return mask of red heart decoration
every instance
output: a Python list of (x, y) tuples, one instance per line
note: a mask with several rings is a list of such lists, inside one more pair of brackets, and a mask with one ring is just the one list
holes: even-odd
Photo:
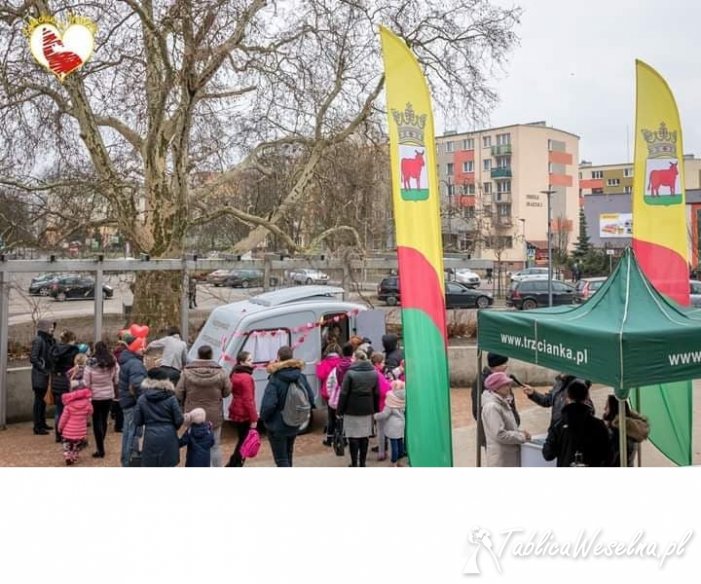
[(339, 316), (334, 316), (333, 319), (334, 322), (339, 322), (340, 318)]
[(148, 335), (150, 330), (148, 325), (139, 325), (135, 323), (130, 326), (129, 331), (134, 337), (139, 338), (146, 338)]
[(271, 334), (271, 336), (275, 337), (277, 333), (277, 331), (272, 331)]
[(48, 60), (49, 67), (53, 73), (60, 77), (67, 75), (80, 67), (83, 63), (82, 59), (75, 53), (66, 49), (61, 38), (48, 28), (44, 28), (42, 36), (42, 49), (44, 57)]

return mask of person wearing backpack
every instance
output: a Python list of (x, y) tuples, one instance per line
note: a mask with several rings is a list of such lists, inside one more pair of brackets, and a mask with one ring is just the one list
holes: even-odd
[(354, 354), (354, 362), (346, 373), (343, 379), (337, 413), (342, 418), (345, 435), (349, 442), (351, 462), (350, 467), (365, 467), (374, 414), (379, 412), (379, 383), (377, 371), (368, 360), (366, 354), (358, 349)]
[(322, 398), (327, 404), (327, 413), (326, 436), (322, 444), (331, 447), (336, 426), (336, 410), (330, 403), (330, 395), (335, 392), (338, 382), (336, 367), (341, 360), (341, 349), (335, 342), (328, 345), (325, 350), (323, 359), (316, 365), (316, 374), (319, 381), (320, 392)]
[(576, 379), (567, 385), (566, 394), (566, 401), (560, 417), (557, 422), (550, 427), (547, 438), (543, 447), (543, 458), (548, 461), (557, 459), (557, 467), (582, 466), (605, 467), (612, 456), (609, 443), (609, 434), (604, 421), (596, 418), (587, 402), (589, 395), (589, 388), (583, 380)]
[(300, 426), (305, 422), (314, 406), (314, 395), (303, 371), (305, 361), (293, 359), (293, 352), (290, 346), (283, 346), (278, 349), (277, 360), (269, 364), (267, 368), (269, 375), (261, 405), (259, 418), (265, 425), (276, 467), (292, 467), (294, 443)]

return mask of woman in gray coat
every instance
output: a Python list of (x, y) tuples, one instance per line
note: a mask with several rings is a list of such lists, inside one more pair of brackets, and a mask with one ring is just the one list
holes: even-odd
[(372, 432), (373, 415), (379, 411), (379, 384), (378, 373), (362, 350), (356, 350), (353, 357), (353, 362), (346, 373), (343, 379), (337, 412), (337, 416), (342, 418), (344, 433), (349, 442), (349, 447), (351, 459), (351, 467), (365, 467), (370, 436)]
[(177, 430), (183, 425), (184, 417), (176, 398), (173, 383), (169, 380), (170, 372), (158, 367), (147, 370), (147, 377), (141, 384), (142, 393), (138, 399), (134, 416), (134, 423), (136, 427), (145, 426), (142, 454), (142, 467), (170, 467), (178, 465), (180, 448)]

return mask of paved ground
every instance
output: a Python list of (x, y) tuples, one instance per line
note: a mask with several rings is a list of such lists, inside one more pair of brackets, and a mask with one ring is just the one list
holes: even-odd
[[(60, 445), (53, 442), (53, 436), (33, 436), (30, 423), (9, 425), (6, 431), (0, 432), (0, 467), (27, 466), (39, 467), (64, 466)], [(471, 415), (470, 391), (465, 389), (452, 389), (451, 396), (453, 431), (454, 465), (464, 467), (475, 466), (475, 425)], [(306, 467), (346, 467), (349, 458), (335, 456), (331, 449), (321, 445), (323, 420), (318, 416), (312, 432), (298, 438), (295, 451), (295, 466)], [(517, 392), (518, 407), (522, 417), (522, 427), (534, 434), (544, 433), (549, 422), (550, 410), (538, 407), (524, 397), (521, 392)], [(106, 444), (107, 456), (103, 459), (90, 458), (91, 448), (86, 449), (79, 463), (83, 467), (102, 467), (119, 466), (120, 435), (109, 430)], [(673, 466), (647, 441), (643, 446), (643, 466)], [(247, 466), (274, 466), (269, 447), (264, 439), (260, 454), (257, 458), (247, 462)], [(226, 459), (232, 453), (235, 442), (234, 431), (226, 424), (223, 434), (223, 449)], [(603, 404), (610, 389), (596, 385), (592, 394), (598, 413), (603, 412)], [(701, 432), (697, 427), (694, 438), (695, 449), (694, 464), (701, 464)], [(697, 391), (695, 397), (694, 417), (698, 420), (701, 413), (701, 392)], [(388, 462), (378, 462), (372, 454), (368, 462), (369, 466), (389, 466)]]

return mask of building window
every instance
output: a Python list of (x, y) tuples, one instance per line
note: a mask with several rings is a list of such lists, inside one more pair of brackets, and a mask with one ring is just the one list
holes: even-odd
[(496, 186), (498, 194), (499, 193), (507, 193), (511, 192), (511, 181), (509, 180), (505, 180), (503, 181), (497, 181)]
[(454, 150), (454, 143), (451, 141), (449, 141), (445, 143), (446, 151), (448, 153), (452, 153)]
[(550, 139), (548, 139), (548, 151), (552, 151), (553, 149), (553, 141)]
[(462, 169), (464, 173), (470, 173), (474, 172), (474, 161), (464, 161), (463, 164)]
[(498, 204), (497, 207), (498, 215), (501, 217), (510, 217), (511, 215), (511, 205), (509, 204)]
[(633, 177), (633, 168), (628, 168), (624, 169), (624, 177), (627, 178)]
[(632, 194), (632, 186), (625, 186), (624, 189), (624, 193), (627, 194)]
[(484, 160), (483, 161), (483, 170), (486, 171), (490, 171), (491, 169), (491, 159), (486, 159)]
[(470, 206), (468, 207), (464, 207), (463, 210), (463, 217), (466, 219), (474, 219), (475, 217), (475, 208), (474, 206)]
[(503, 134), (497, 134), (496, 137), (496, 141), (497, 145), (509, 145), (510, 143), (510, 133), (507, 133)]
[(492, 143), (491, 136), (483, 136), (482, 139), (483, 148), (490, 148)]
[(492, 190), (492, 186), (491, 182), (487, 182), (483, 183), (483, 193), (487, 194), (491, 194)]
[(452, 163), (447, 163), (446, 166), (446, 174), (449, 175), (453, 175), (454, 173), (454, 164)]
[(603, 171), (599, 170), (597, 171), (592, 171), (591, 176), (592, 179), (603, 179)]
[(592, 194), (603, 194), (603, 189), (601, 188), (596, 188), (592, 189)]
[(620, 179), (618, 178), (613, 178), (611, 179), (607, 179), (607, 186), (611, 187), (612, 186), (619, 186), (620, 184)]
[(474, 150), (474, 139), (472, 138), (465, 138), (467, 139), (463, 139), (463, 150)]
[(473, 183), (469, 183), (471, 184), (467, 185), (467, 194), (474, 195), (475, 193), (475, 184)]
[(504, 156), (500, 157), (497, 157), (496, 162), (497, 160), (497, 167), (500, 168), (510, 168), (511, 164), (511, 157), (509, 156)]

